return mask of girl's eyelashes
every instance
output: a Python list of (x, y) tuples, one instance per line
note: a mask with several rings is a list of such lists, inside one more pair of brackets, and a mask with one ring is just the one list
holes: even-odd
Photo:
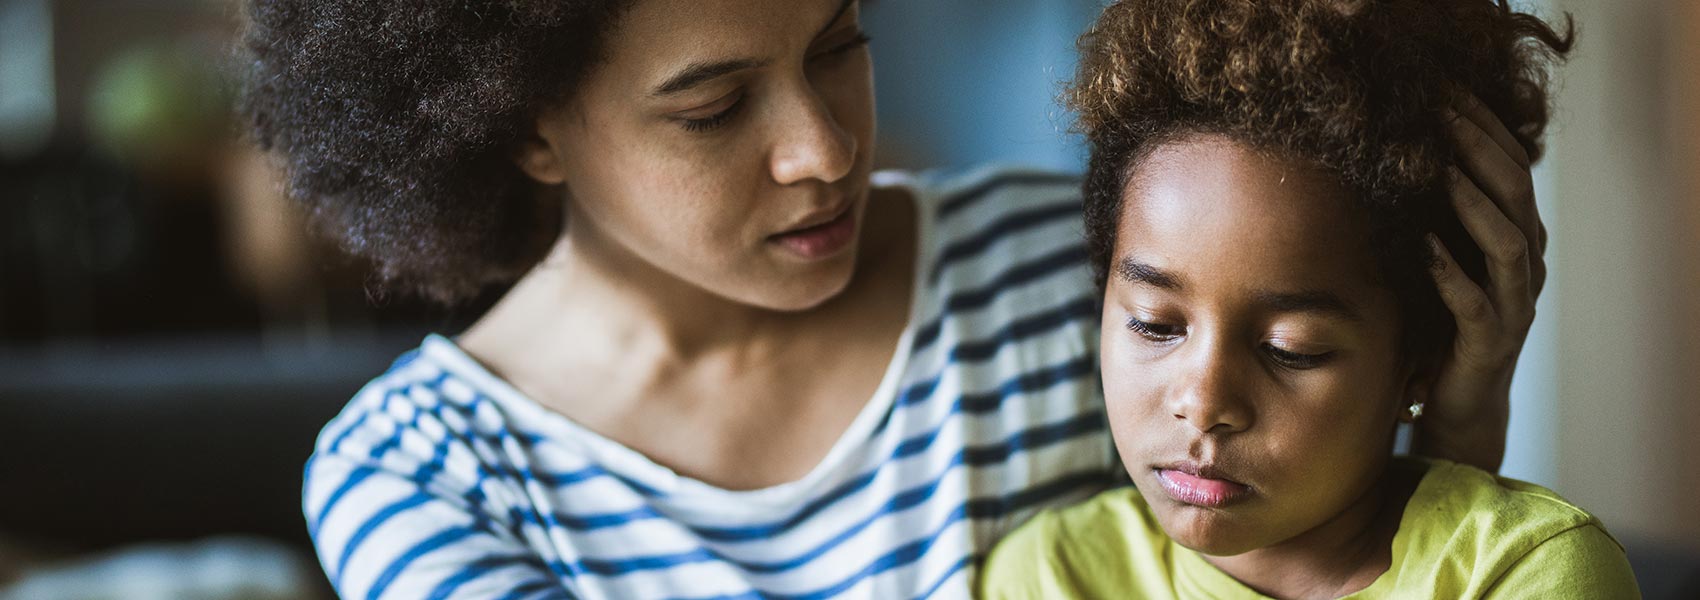
[(1182, 327), (1178, 326), (1154, 323), (1141, 320), (1130, 316), (1127, 320), (1126, 327), (1130, 330), (1143, 337), (1154, 342), (1163, 343), (1170, 342), (1178, 339), (1183, 331)]
[(1280, 348), (1272, 344), (1265, 343), (1264, 349), (1274, 362), (1284, 367), (1297, 370), (1303, 370), (1317, 368), (1328, 362), (1333, 356), (1334, 352), (1328, 352), (1316, 354), (1307, 354), (1294, 352)]
[[(1290, 351), (1268, 343), (1263, 343), (1263, 351), (1277, 364), (1288, 369), (1303, 370), (1317, 368), (1329, 362), (1335, 356), (1334, 352), (1308, 354)], [(1151, 322), (1129, 316), (1126, 321), (1126, 328), (1143, 338), (1157, 344), (1168, 344), (1178, 341), (1185, 333), (1185, 327)]]
[(695, 133), (706, 132), (717, 129), (727, 124), (743, 105), (743, 99), (739, 98), (725, 109), (718, 113), (702, 118), (692, 119), (688, 118), (680, 120), (682, 127), (687, 131)]

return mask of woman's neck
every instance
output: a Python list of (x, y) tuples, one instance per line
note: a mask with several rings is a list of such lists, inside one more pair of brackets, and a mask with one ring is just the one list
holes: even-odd
[[(526, 363), (595, 368), (615, 363), (656, 369), (718, 361), (760, 365), (817, 333), (839, 333), (841, 329), (874, 325), (866, 322), (835, 326), (846, 321), (886, 320), (895, 312), (900, 321), (903, 311), (872, 311), (868, 307), (896, 299), (907, 308), (908, 279), (889, 276), (910, 271), (914, 259), (913, 204), (902, 189), (876, 189), (870, 200), (860, 259), (846, 290), (817, 307), (797, 312), (773, 311), (730, 300), (671, 275), (585, 229), (563, 235), (546, 259), (525, 276), (500, 302), (461, 337), (461, 345), (483, 359), (526, 354)], [(645, 379), (642, 374), (627, 372), (628, 376)]]
[(1366, 588), (1391, 567), (1392, 544), (1408, 501), (1421, 476), (1388, 465), (1379, 480), (1347, 508), (1325, 523), (1278, 544), (1237, 555), (1224, 557), (1204, 556), (1205, 560), (1249, 587), (1274, 598), (1337, 598)]
[(914, 208), (907, 198), (888, 199), (870, 219), (868, 243), (848, 289), (826, 304), (800, 313), (768, 313), (733, 305), (699, 290), (645, 283), (645, 276), (618, 265), (580, 260), (570, 246), (529, 275), (459, 341), (459, 345), (489, 369), (544, 406), (679, 473), (726, 489), (755, 489), (801, 478), (819, 463), (877, 389), (907, 319), (915, 257)]

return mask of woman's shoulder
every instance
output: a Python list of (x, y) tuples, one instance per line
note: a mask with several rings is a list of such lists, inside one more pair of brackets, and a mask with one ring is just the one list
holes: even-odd
[(510, 407), (495, 400), (506, 393), (499, 378), (480, 369), (448, 339), (432, 334), (417, 347), (400, 355), (385, 372), (370, 380), (321, 431), (314, 451), (319, 459), (339, 457), (366, 462), (394, 461), (404, 457), (427, 463), (441, 460), (443, 448), (473, 441), (491, 441), (527, 435), (509, 427)]
[[(1091, 292), (1092, 286), (1081, 227), (1081, 196), (1079, 175), (1032, 168), (990, 165), (964, 170), (915, 173), (881, 172), (874, 179), (876, 185), (905, 188), (916, 201), (922, 239), (919, 260), (923, 285), (944, 290), (964, 290), (987, 295), (996, 290), (1023, 288), (1042, 295), (1071, 298)], [(1037, 299), (1030, 298), (1021, 301), (1024, 305)]]
[(1515, 588), (1522, 592), (1541, 581), (1564, 581), (1573, 590), (1588, 589), (1618, 593), (1635, 590), (1623, 548), (1593, 514), (1544, 486), (1489, 473), (1471, 466), (1433, 459), (1403, 459), (1399, 468), (1426, 469), (1417, 490), (1407, 506), (1394, 551), (1403, 557), (1402, 575), (1428, 581), (1455, 581), (1467, 589), (1444, 591), (1474, 597)]
[(1000, 214), (1027, 206), (1072, 200), (1077, 209), (1080, 203), (1081, 175), (1059, 170), (1007, 164), (986, 164), (963, 168), (926, 170), (917, 172), (897, 171), (880, 171), (873, 176), (874, 185), (880, 187), (902, 187), (912, 192), (921, 206), (935, 221), (946, 223), (988, 213)]

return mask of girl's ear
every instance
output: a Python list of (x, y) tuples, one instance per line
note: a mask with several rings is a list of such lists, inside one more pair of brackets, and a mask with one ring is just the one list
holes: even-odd
[(555, 110), (538, 117), (534, 122), (532, 131), (522, 139), (519, 145), (514, 151), (513, 158), (518, 167), (531, 178), (545, 185), (557, 185), (565, 182), (566, 176), (561, 145), (552, 137), (559, 134), (561, 124), (557, 115), (563, 111)]
[(1412, 367), (1406, 377), (1400, 404), (1397, 410), (1399, 421), (1407, 423), (1413, 423), (1421, 416), (1423, 409), (1430, 401), (1437, 368), (1432, 365), (1426, 364)]

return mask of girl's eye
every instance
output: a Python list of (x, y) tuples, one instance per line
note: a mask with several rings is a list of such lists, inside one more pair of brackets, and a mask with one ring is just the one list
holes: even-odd
[(705, 132), (720, 128), (729, 122), (743, 105), (743, 99), (741, 98), (720, 112), (707, 117), (695, 119), (681, 119), (681, 124), (684, 129), (694, 133)]
[(1284, 367), (1297, 370), (1304, 370), (1318, 367), (1328, 362), (1333, 356), (1332, 352), (1316, 354), (1305, 354), (1288, 351), (1270, 344), (1264, 344), (1265, 352), (1278, 364)]
[(1169, 342), (1179, 338), (1182, 332), (1182, 328), (1178, 326), (1152, 323), (1129, 317), (1126, 325), (1128, 329), (1149, 340), (1156, 342)]

